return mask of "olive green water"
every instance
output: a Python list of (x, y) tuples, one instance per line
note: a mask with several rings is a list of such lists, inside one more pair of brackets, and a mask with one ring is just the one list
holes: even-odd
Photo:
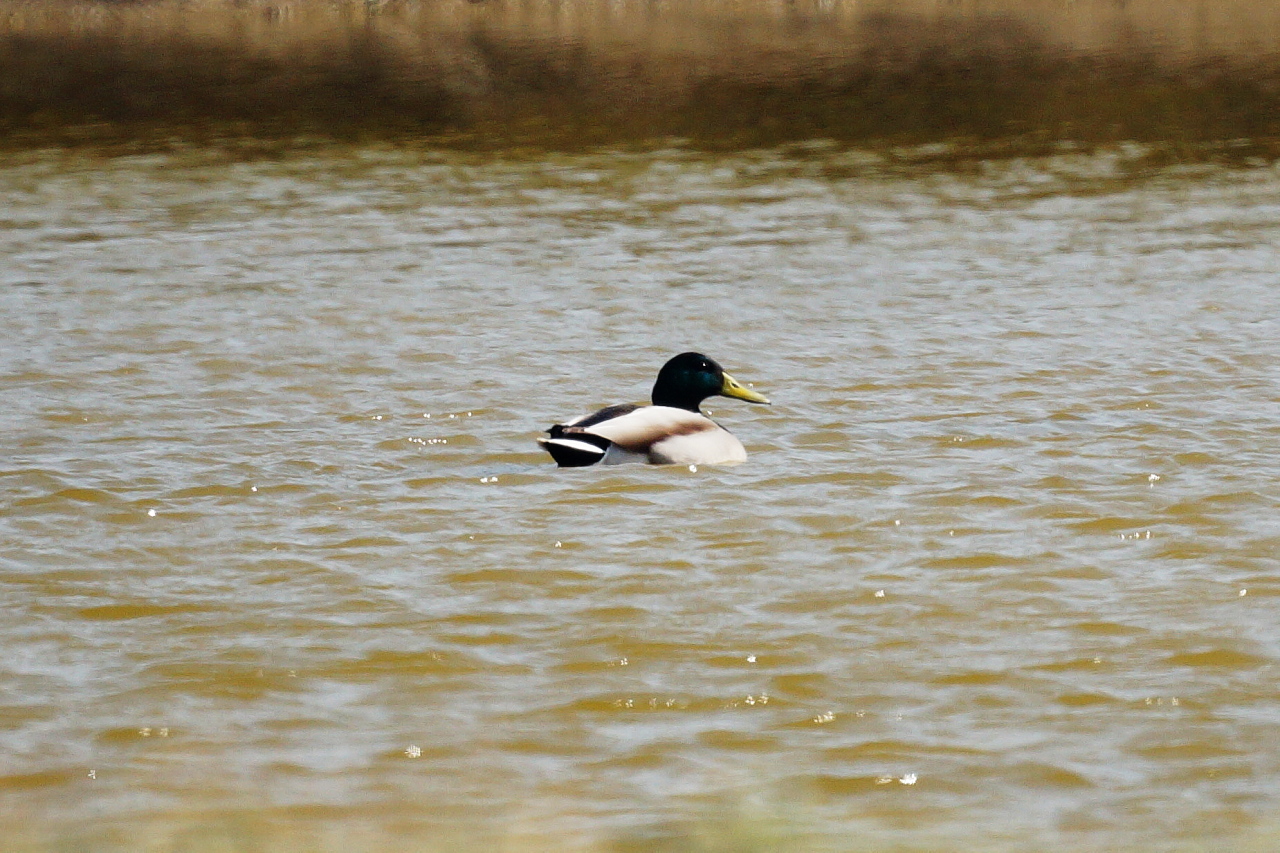
[[(275, 157), (244, 159), (213, 148), (137, 157), (55, 152), (9, 155), (0, 166), (0, 587), (0, 806), (13, 843), (53, 849), (699, 849), (1164, 850), (1237, 848), (1273, 827), (1280, 794), (1280, 581), (1280, 170), (1262, 165), (1130, 171), (1136, 151), (1074, 154), (940, 171), (826, 146), (708, 156), (677, 149), (528, 157), (302, 144)], [(739, 467), (557, 470), (533, 443), (545, 426), (602, 404), (642, 399), (665, 357), (698, 347), (775, 401), (770, 409), (726, 401), (709, 406), (752, 455)]]

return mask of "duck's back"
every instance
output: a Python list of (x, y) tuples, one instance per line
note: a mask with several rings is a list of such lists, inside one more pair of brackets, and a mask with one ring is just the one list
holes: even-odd
[(674, 407), (647, 406), (637, 408), (621, 416), (586, 427), (585, 431), (608, 439), (612, 444), (629, 453), (643, 455), (653, 464), (714, 464), (746, 461), (746, 451), (736, 437), (702, 414)]

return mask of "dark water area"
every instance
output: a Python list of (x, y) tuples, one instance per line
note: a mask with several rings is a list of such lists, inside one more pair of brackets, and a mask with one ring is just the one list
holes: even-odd
[(1049, 153), (1058, 141), (1092, 144), (1134, 141), (1163, 144), (1178, 159), (1240, 151), (1270, 157), (1280, 136), (1280, 9), (1271, 2), (922, 2), (500, 2), (197, 2), (0, 4), (0, 131), (9, 146), (84, 140), (149, 140), (287, 136), (303, 132), (346, 138), (434, 136), (442, 145), (500, 147), (516, 144), (563, 149), (677, 137), (705, 147), (738, 148), (820, 138), (862, 144), (955, 143), (983, 153)]

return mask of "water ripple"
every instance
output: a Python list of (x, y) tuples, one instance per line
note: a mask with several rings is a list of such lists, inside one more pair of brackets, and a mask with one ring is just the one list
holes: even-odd
[[(1263, 825), (1275, 809), (1278, 640), (1270, 626), (1277, 547), (1274, 275), (1280, 183), (1269, 168), (1132, 175), (1100, 153), (942, 172), (897, 170), (848, 152), (607, 152), (541, 160), (336, 148), (297, 159), (216, 162), (182, 155), (0, 165), (14, 185), (41, 185), (40, 196), (15, 195), (0, 238), (18, 284), (0, 290), (0, 574), (5, 591), (1, 790), (37, 825), (70, 825), (83, 813), (125, 835), (133, 822), (220, 811), (361, 828), (373, 839), (434, 831), (473, 842), (533, 821), (557, 846), (698, 822), (737, 796), (798, 808), (812, 837), (979, 838), (968, 847), (1092, 849), (1200, 842), (1221, 827)], [(645, 399), (657, 364), (691, 346), (707, 350), (776, 401), (772, 407), (708, 406), (751, 452), (743, 466), (557, 471), (532, 442), (550, 424), (598, 405)]]

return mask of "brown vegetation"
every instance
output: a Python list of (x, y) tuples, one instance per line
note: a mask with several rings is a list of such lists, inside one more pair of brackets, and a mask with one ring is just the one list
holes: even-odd
[(1026, 0), (1022, 2), (805, 0), (144, 0), (140, 2), (0, 0), (0, 131), (12, 141), (69, 131), (125, 136), (139, 132), (277, 134), (452, 134), (457, 137), (563, 145), (681, 136), (706, 144), (760, 144), (816, 137), (858, 142), (1155, 140), (1193, 145), (1245, 138), (1260, 142), (1280, 138), (1280, 4), (1249, 0), (1191, 0), (1180, 4), (1143, 0)]

